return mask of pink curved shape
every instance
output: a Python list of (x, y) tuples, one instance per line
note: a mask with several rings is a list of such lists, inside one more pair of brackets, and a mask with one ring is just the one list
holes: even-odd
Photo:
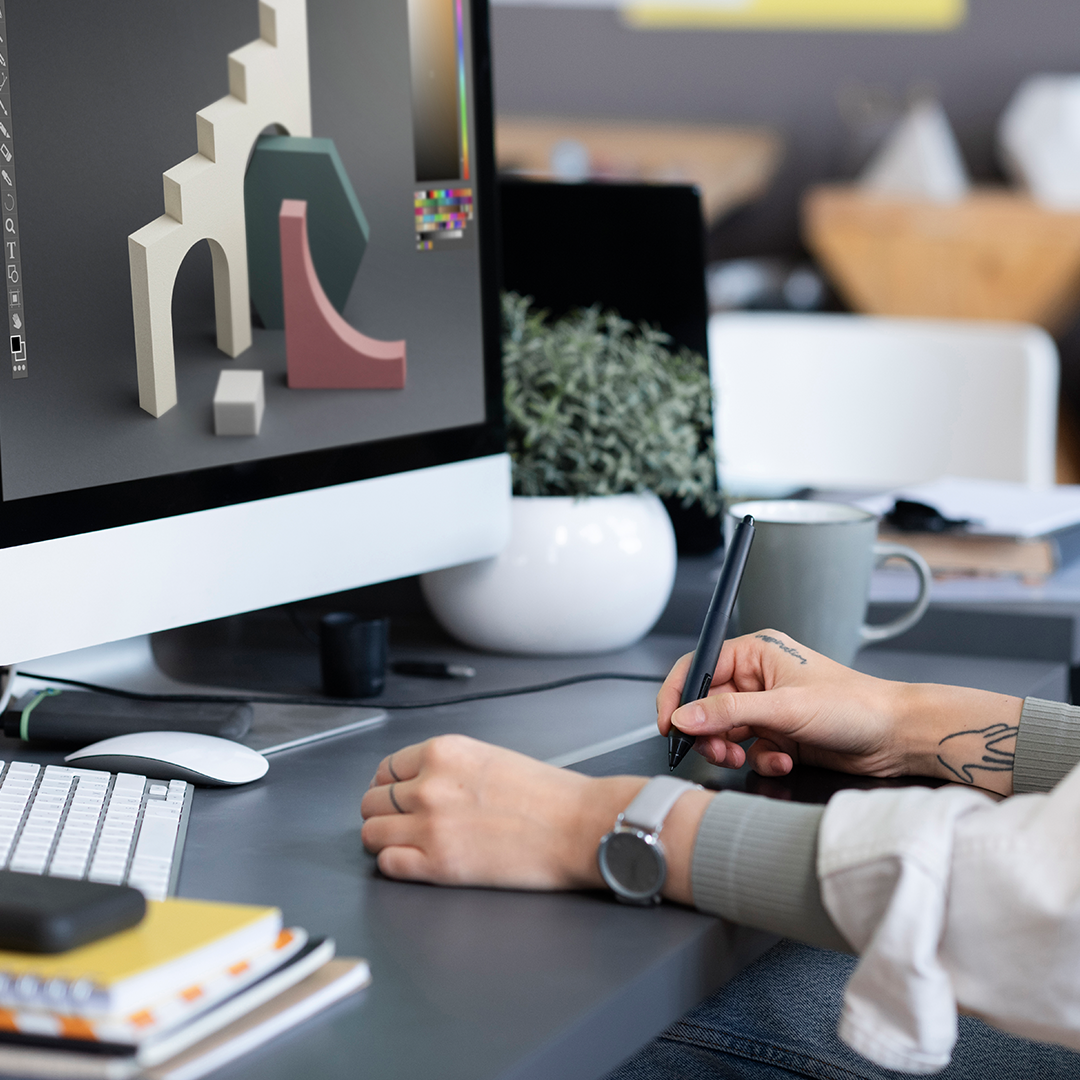
[(371, 338), (351, 327), (335, 309), (324, 293), (311, 257), (308, 240), (305, 201), (283, 200), (279, 216), (288, 384), (290, 388), (316, 389), (402, 389), (406, 378), (406, 344), (405, 340), (388, 342)]

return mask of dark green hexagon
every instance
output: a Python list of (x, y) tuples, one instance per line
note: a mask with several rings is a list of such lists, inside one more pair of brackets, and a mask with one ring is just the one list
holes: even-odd
[(369, 238), (369, 226), (332, 139), (283, 136), (264, 136), (257, 141), (245, 178), (245, 207), (251, 302), (266, 328), (281, 329), (284, 325), (280, 254), (279, 213), (283, 199), (305, 200), (308, 204), (308, 228), (310, 252), (321, 284), (329, 300), (339, 312), (343, 310), (359, 268)]

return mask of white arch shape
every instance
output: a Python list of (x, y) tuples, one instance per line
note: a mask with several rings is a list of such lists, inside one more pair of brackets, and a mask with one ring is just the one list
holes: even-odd
[(259, 0), (260, 38), (228, 54), (229, 95), (197, 112), (198, 153), (163, 173), (165, 213), (128, 237), (140, 407), (158, 418), (177, 403), (171, 304), (176, 273), (189, 249), (202, 239), (211, 241), (218, 348), (233, 358), (252, 345), (243, 182), (251, 146), (265, 128), (275, 125), (296, 136), (311, 137), (311, 122), (306, 0)]

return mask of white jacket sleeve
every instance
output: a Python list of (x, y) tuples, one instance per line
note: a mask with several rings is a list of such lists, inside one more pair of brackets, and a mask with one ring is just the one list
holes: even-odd
[(857, 1051), (886, 1067), (909, 1072), (933, 1072), (950, 1062), (958, 1006), (1009, 1032), (1080, 1048), (1080, 708), (1028, 698), (1023, 710), (1016, 750), (1013, 797), (999, 804), (977, 791), (959, 787), (841, 791), (824, 809), (726, 791), (711, 802), (699, 827), (692, 867), (694, 902), (701, 909), (819, 946), (855, 951), (862, 956), (847, 989), (840, 1034)]
[(840, 1034), (847, 1044), (884, 1067), (911, 1072), (933, 1072), (948, 1064), (955, 1039), (957, 1006), (1009, 1032), (1080, 1049), (1080, 770), (1078, 766), (1048, 794), (1019, 794), (1001, 803), (963, 788), (846, 791), (835, 795), (826, 808), (818, 837), (817, 866), (823, 904), (835, 926), (861, 955), (846, 992)]

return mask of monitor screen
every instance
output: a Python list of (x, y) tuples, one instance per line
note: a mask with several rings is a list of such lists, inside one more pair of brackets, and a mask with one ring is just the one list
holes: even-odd
[[(483, 0), (122, 0), (92, 6), (61, 0), (0, 0), (0, 207), (11, 374), (0, 367), (0, 574), (23, 590), (0, 619), (0, 662), (352, 586), (491, 554), (505, 535), (508, 501), (502, 422), (497, 285), (494, 275), (493, 164), (487, 9)], [(56, 626), (80, 603), (92, 619), (105, 603), (126, 613), (104, 626), (56, 636), (32, 613), (34, 590), (59, 580)], [(324, 513), (351, 534), (334, 555), (317, 555), (324, 572), (290, 580), (290, 567), (313, 553)], [(243, 544), (260, 551), (263, 567), (216, 566), (211, 550)], [(439, 497), (440, 530), (430, 530), (407, 502)], [(430, 470), (499, 461), (482, 482)], [(173, 551), (168, 576), (148, 557), (140, 570), (129, 561), (150, 549)], [(468, 504), (497, 487), (504, 505), (491, 518)], [(344, 492), (338, 503), (277, 501), (321, 492)], [(427, 489), (387, 486), (385, 480), (434, 475)], [(93, 536), (93, 547), (53, 549), (50, 541)], [(482, 538), (475, 522), (503, 520)], [(115, 579), (94, 594), (93, 573)], [(401, 556), (410, 536), (425, 550)], [(183, 535), (156, 526), (182, 521)], [(196, 549), (199, 566), (180, 565)], [(247, 517), (226, 511), (256, 506)]]
[[(69, 0), (1, 0), (0, 177), (12, 373), (0, 378), (0, 541), (10, 544), (392, 472), (500, 449), (491, 421), (498, 380), (490, 347), (496, 315), (482, 288), (488, 183), (487, 88), (473, 79), (476, 29), (469, 0), (307, 0), (286, 0), (260, 5), (257, 0), (115, 0), (99, 5), (71, 4)], [(287, 343), (282, 321), (282, 283), (318, 294), (298, 265), (281, 264), (278, 212), (283, 196), (306, 201), (308, 248), (332, 315)], [(257, 434), (216, 434), (214, 401), (220, 375), (233, 370), (260, 372), (264, 407)], [(239, 324), (232, 328), (234, 358), (220, 348), (222, 317), (243, 286), (243, 255), (249, 255), (250, 347)], [(396, 369), (375, 388), (364, 385), (364, 366)], [(368, 340), (401, 354), (372, 362), (361, 343)], [(159, 296), (139, 312), (140, 271)], [(152, 371), (139, 353), (140, 334), (153, 339)], [(159, 404), (163, 385), (175, 377), (174, 403)], [(131, 247), (145, 250), (150, 269), (141, 268)], [(173, 202), (161, 178), (174, 171)], [(337, 322), (363, 336), (358, 347)]]

